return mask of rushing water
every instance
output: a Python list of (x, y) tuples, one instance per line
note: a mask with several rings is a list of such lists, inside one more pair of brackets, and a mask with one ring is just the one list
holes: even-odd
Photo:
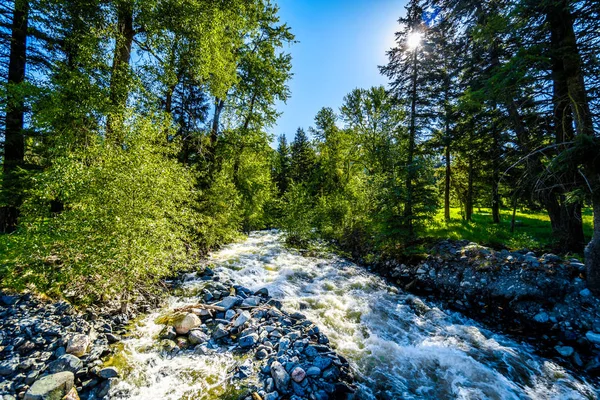
[[(216, 271), (239, 284), (255, 290), (265, 287), (290, 310), (302, 309), (308, 318), (315, 322), (344, 356), (350, 361), (359, 384), (359, 399), (597, 399), (599, 391), (593, 385), (573, 375), (552, 361), (534, 355), (532, 348), (499, 334), (493, 333), (458, 313), (446, 311), (387, 285), (384, 280), (345, 260), (336, 257), (318, 258), (305, 257), (283, 246), (281, 235), (276, 232), (256, 232), (243, 242), (231, 245), (212, 255), (211, 260)], [(204, 355), (188, 355), (164, 358), (154, 348), (160, 326), (152, 322), (158, 314), (152, 314), (136, 329), (134, 337), (126, 340), (123, 355), (127, 357), (132, 370), (118, 389), (127, 391), (122, 397), (140, 399), (225, 398), (228, 394), (235, 395), (235, 388), (228, 387), (228, 374), (236, 365), (244, 362), (225, 353)], [(186, 297), (172, 300), (171, 308), (193, 301)], [(193, 281), (186, 284), (187, 288), (201, 287), (205, 282)]]

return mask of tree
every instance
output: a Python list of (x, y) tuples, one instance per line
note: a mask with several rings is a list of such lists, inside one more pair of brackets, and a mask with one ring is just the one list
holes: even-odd
[(292, 181), (298, 184), (310, 185), (313, 176), (316, 159), (315, 152), (305, 132), (302, 128), (298, 128), (293, 141), (291, 144), (291, 165), (290, 165)]

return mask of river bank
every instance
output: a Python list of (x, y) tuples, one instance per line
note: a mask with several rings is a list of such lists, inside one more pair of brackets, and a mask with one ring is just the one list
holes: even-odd
[(592, 294), (585, 284), (585, 265), (576, 259), (565, 259), (553, 254), (538, 255), (528, 251), (498, 251), (466, 241), (442, 241), (433, 246), (421, 262), (406, 263), (396, 260), (381, 260), (368, 267), (406, 291), (441, 301), (444, 305), (485, 323), (490, 327), (522, 337), (537, 348), (545, 356), (557, 359), (562, 363), (596, 377), (600, 376), (600, 299)]
[[(540, 357), (533, 347), (480, 324), (440, 302), (409, 294), (356, 264), (333, 254), (311, 255), (286, 247), (281, 232), (253, 232), (245, 241), (233, 244), (209, 255), (201, 273), (189, 273), (170, 283), (162, 304), (143, 303), (137, 314), (133, 306), (124, 317), (122, 308), (114, 306), (113, 315), (105, 316), (100, 309), (83, 314), (60, 304), (44, 303), (27, 296), (8, 296), (0, 309), (2, 327), (2, 358), (13, 362), (1, 365), (7, 375), (0, 377), (3, 400), (17, 398), (42, 398), (34, 387), (44, 373), (64, 368), (52, 383), (62, 395), (73, 386), (81, 398), (96, 399), (101, 395), (113, 399), (261, 399), (341, 398), (353, 396), (357, 399), (449, 399), (464, 398), (501, 400), (512, 399), (593, 399), (600, 394), (598, 383), (552, 358)], [(71, 338), (82, 334), (90, 339), (86, 354), (76, 356), (82, 342)], [(54, 326), (58, 332), (51, 335), (45, 325)]]

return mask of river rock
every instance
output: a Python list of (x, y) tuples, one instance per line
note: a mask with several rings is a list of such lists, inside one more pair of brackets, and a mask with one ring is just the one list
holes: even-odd
[(63, 398), (62, 400), (80, 400), (80, 398), (77, 391), (75, 387), (73, 387)]
[(97, 375), (102, 378), (105, 379), (115, 378), (119, 376), (119, 374), (116, 368), (114, 367), (107, 367), (100, 370)]
[(285, 369), (282, 364), (275, 360), (270, 366), (271, 372), (271, 377), (273, 378), (276, 388), (280, 391), (284, 393), (288, 392), (288, 388), (290, 381), (290, 377)]
[(66, 353), (71, 354), (78, 357), (81, 357), (86, 354), (87, 350), (90, 345), (90, 338), (86, 335), (80, 334), (76, 334), (69, 339), (67, 343), (66, 349)]
[(306, 376), (306, 372), (301, 367), (297, 367), (292, 370), (291, 377), (295, 382), (299, 383), (303, 381)]
[(550, 319), (547, 313), (545, 312), (540, 312), (534, 316), (534, 320), (537, 322), (542, 323), (547, 323)]
[(600, 345), (600, 333), (595, 333), (592, 331), (588, 331), (586, 334), (586, 338), (591, 342), (596, 345)]
[(237, 305), (240, 299), (238, 297), (232, 296), (228, 296), (224, 298), (219, 302), (214, 305), (225, 309), (225, 311), (226, 311), (232, 308), (236, 305)]
[(555, 346), (555, 350), (562, 356), (565, 357), (569, 357), (574, 354), (574, 350), (572, 347), (568, 346)]
[(25, 395), (24, 400), (60, 400), (74, 387), (74, 373), (66, 371), (43, 377), (35, 382)]
[(310, 366), (306, 371), (306, 375), (310, 377), (315, 377), (320, 375), (321, 373), (321, 369), (315, 366)]
[(253, 294), (256, 296), (260, 296), (265, 297), (265, 298), (269, 296), (269, 292), (267, 288), (262, 288), (260, 289)]
[(201, 325), (201, 321), (199, 317), (192, 313), (188, 313), (181, 317), (176, 319), (173, 325), (177, 334), (184, 335), (188, 333), (192, 329), (196, 327)]
[(242, 326), (251, 319), (251, 314), (247, 311), (242, 311), (234, 321), (233, 324), (234, 327), (238, 327)]
[(226, 329), (224, 325), (220, 324), (219, 324), (215, 330), (213, 332), (212, 337), (217, 340), (227, 336), (229, 335), (229, 331)]
[(248, 348), (253, 346), (257, 343), (258, 343), (259, 338), (258, 334), (254, 333), (244, 336), (239, 339), (239, 343), (240, 347), (244, 348)]
[(208, 341), (209, 339), (208, 335), (202, 331), (198, 329), (194, 329), (189, 332), (188, 339), (191, 344), (196, 345)]
[(54, 361), (50, 363), (48, 367), (48, 371), (52, 373), (58, 373), (66, 371), (73, 373), (77, 372), (83, 368), (83, 362), (77, 357), (71, 354), (64, 354)]

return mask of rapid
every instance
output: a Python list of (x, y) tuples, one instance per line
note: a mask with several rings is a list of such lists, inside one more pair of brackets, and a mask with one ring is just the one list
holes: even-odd
[[(247, 240), (227, 246), (211, 255), (208, 261), (216, 273), (252, 290), (267, 288), (272, 296), (282, 302), (285, 309), (299, 310), (319, 326), (337, 349), (350, 363), (359, 385), (357, 398), (366, 399), (598, 399), (598, 387), (550, 360), (535, 355), (533, 348), (499, 333), (493, 332), (459, 313), (443, 309), (439, 305), (402, 292), (376, 275), (342, 258), (332, 255), (309, 257), (284, 246), (282, 234), (275, 230), (251, 233)], [(161, 326), (154, 321), (164, 310), (158, 310), (139, 322), (117, 356), (127, 367), (125, 377), (112, 392), (112, 398), (145, 399), (206, 399), (234, 397), (244, 382), (230, 380), (234, 368), (248, 361), (224, 352), (165, 357), (155, 345)], [(206, 283), (198, 278), (184, 283), (184, 294), (170, 299), (167, 310), (195, 302), (194, 293)]]

